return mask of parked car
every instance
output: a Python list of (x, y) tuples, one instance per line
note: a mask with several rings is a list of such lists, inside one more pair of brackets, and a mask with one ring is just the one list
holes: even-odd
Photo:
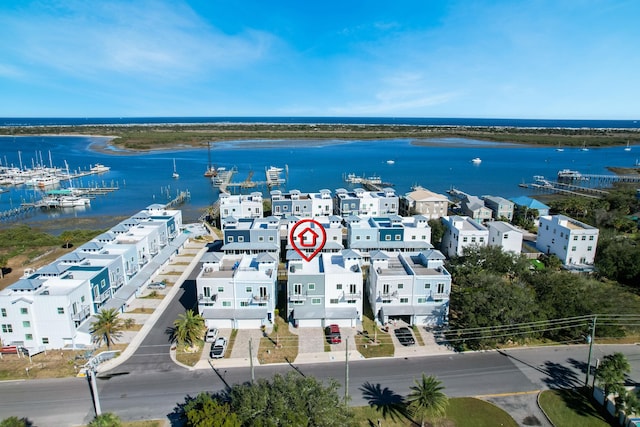
[(150, 289), (164, 289), (166, 288), (166, 284), (162, 281), (160, 282), (152, 282), (147, 286), (149, 290)]
[(215, 342), (218, 336), (218, 329), (216, 328), (210, 328), (206, 331), (205, 336), (205, 342)]
[(415, 344), (415, 340), (412, 333), (410, 329), (406, 327), (402, 327), (394, 330), (394, 332), (400, 343), (404, 346), (408, 346), (413, 345)]
[(333, 324), (328, 326), (325, 328), (325, 333), (327, 341), (331, 344), (334, 344), (341, 343), (341, 336), (339, 327), (337, 324)]
[(227, 346), (227, 342), (226, 338), (222, 337), (218, 337), (214, 343), (211, 348), (210, 354), (210, 358), (214, 359), (215, 358), (223, 358), (225, 354)]

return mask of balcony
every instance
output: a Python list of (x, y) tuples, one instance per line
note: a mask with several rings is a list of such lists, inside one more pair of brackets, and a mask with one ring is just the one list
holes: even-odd
[(399, 292), (395, 291), (391, 293), (380, 293), (380, 298), (385, 299), (397, 299), (398, 297), (398, 293)]
[(447, 299), (449, 298), (449, 294), (447, 293), (432, 293), (431, 296), (432, 299), (437, 300)]
[(362, 292), (358, 292), (352, 293), (344, 292), (343, 297), (346, 300), (361, 299), (362, 297)]
[(307, 297), (307, 295), (305, 294), (291, 294), (290, 296), (289, 294), (289, 299), (291, 302), (300, 301), (306, 301)]
[(90, 316), (90, 307), (88, 306), (83, 306), (80, 312), (77, 313), (72, 316), (72, 320), (75, 322), (81, 322)]
[(268, 294), (263, 296), (259, 295), (254, 295), (252, 296), (252, 300), (255, 302), (266, 302), (270, 299), (270, 295)]
[(95, 297), (94, 298), (94, 302), (98, 304), (100, 304), (107, 300), (111, 297), (111, 295), (109, 291), (107, 291)]
[(215, 303), (217, 300), (218, 295), (217, 293), (210, 296), (205, 296), (202, 294), (198, 294), (198, 304)]

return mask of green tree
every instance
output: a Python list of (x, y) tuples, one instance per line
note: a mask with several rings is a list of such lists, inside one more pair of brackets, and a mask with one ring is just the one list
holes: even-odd
[[(626, 357), (623, 353), (617, 352), (610, 355), (605, 356), (600, 364), (596, 373), (596, 379), (603, 388), (604, 394), (603, 404), (606, 403), (607, 396), (612, 393), (616, 393), (623, 396), (624, 392), (625, 375), (631, 371), (631, 367)], [(616, 406), (618, 407), (620, 403), (616, 402)]]
[(122, 427), (122, 422), (118, 416), (113, 413), (104, 413), (95, 417), (88, 425), (88, 427)]
[(0, 279), (4, 278), (4, 273), (8, 263), (9, 259), (8, 255), (4, 254), (3, 254), (1, 255), (0, 256)]
[(409, 411), (421, 424), (424, 427), (425, 422), (428, 418), (441, 417), (445, 414), (448, 403), (448, 399), (444, 392), (444, 386), (433, 376), (426, 376), (423, 372), (421, 380), (415, 380), (415, 385), (410, 387), (411, 391), (406, 400)]
[(464, 280), (464, 276), (469, 275), (474, 275), (483, 272), (491, 273), (513, 279), (524, 274), (528, 270), (530, 263), (524, 256), (503, 251), (501, 247), (492, 245), (484, 246), (472, 245), (474, 246), (464, 247), (462, 256), (450, 260), (449, 265), (449, 269), (453, 276), (454, 281)]
[(111, 309), (102, 309), (96, 316), (96, 320), (92, 322), (90, 332), (92, 335), (95, 342), (100, 343), (104, 342), (110, 350), (110, 346), (122, 336), (122, 330), (125, 328), (122, 320), (119, 316), (117, 309), (113, 308)]
[(174, 322), (174, 338), (179, 344), (184, 345), (192, 346), (201, 339), (205, 328), (205, 319), (199, 314), (190, 309), (178, 317)]
[(442, 238), (446, 230), (446, 228), (440, 219), (432, 219), (428, 221), (429, 226), (431, 229), (431, 243), (435, 248), (439, 248), (441, 243)]
[(638, 287), (640, 283), (640, 264), (638, 261), (640, 258), (640, 245), (635, 241), (628, 238), (605, 238), (600, 239), (598, 246), (598, 250), (596, 254), (595, 263), (599, 274), (612, 280), (615, 280), (625, 284)]
[(209, 393), (201, 392), (197, 397), (188, 401), (182, 408), (184, 418), (186, 422), (186, 427), (238, 427), (241, 425), (236, 414), (232, 412), (229, 405), (225, 403), (221, 403), (215, 400)]
[(0, 421), (0, 427), (28, 427), (32, 425), (27, 419), (23, 418), (19, 418), (15, 416), (12, 416), (7, 418)]
[(284, 376), (277, 374), (270, 380), (262, 378), (253, 383), (237, 384), (230, 389), (225, 397), (230, 404), (233, 412), (237, 413), (242, 426), (264, 427), (269, 426), (308, 426), (345, 427), (357, 425), (353, 419), (353, 415), (337, 393), (338, 383), (332, 379), (326, 387), (322, 382), (310, 376), (303, 377), (294, 372), (290, 372)]
[(62, 246), (64, 247), (62, 248), (69, 248), (73, 246), (72, 243), (73, 240), (75, 235), (73, 231), (68, 230), (64, 230), (60, 235), (60, 238), (63, 242)]

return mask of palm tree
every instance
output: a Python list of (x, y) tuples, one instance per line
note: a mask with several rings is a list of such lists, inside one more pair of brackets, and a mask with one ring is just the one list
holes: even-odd
[(426, 376), (423, 372), (421, 380), (415, 380), (415, 385), (410, 388), (411, 392), (407, 397), (406, 401), (410, 413), (421, 422), (421, 426), (424, 427), (425, 421), (428, 417), (439, 417), (444, 415), (448, 404), (448, 397), (442, 392), (443, 388), (442, 383), (433, 376)]
[(611, 392), (620, 393), (624, 389), (625, 375), (632, 371), (626, 356), (622, 353), (617, 352), (612, 354), (605, 356), (600, 364), (596, 373), (596, 378), (604, 390), (603, 404), (606, 404), (607, 397)]
[(122, 336), (122, 331), (124, 328), (124, 324), (118, 313), (117, 309), (113, 308), (111, 309), (102, 309), (96, 316), (96, 320), (92, 322), (90, 332), (92, 335), (95, 342), (99, 343), (104, 342), (109, 350), (110, 346)]
[(185, 312), (186, 313), (180, 315), (174, 322), (174, 330), (173, 334), (175, 339), (181, 344), (191, 346), (201, 338), (205, 327), (205, 319), (199, 314), (190, 309)]

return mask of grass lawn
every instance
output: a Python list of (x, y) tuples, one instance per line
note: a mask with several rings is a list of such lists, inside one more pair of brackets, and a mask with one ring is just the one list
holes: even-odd
[[(274, 332), (265, 337), (261, 338), (257, 355), (261, 364), (293, 362), (297, 356), (298, 352), (298, 336), (290, 332), (288, 325), (280, 316), (275, 316), (278, 327), (278, 333)], [(276, 341), (278, 344), (276, 347)]]
[(141, 421), (134, 421), (124, 422), (122, 423), (122, 427), (162, 427), (166, 425), (166, 422), (163, 420), (143, 420)]
[(424, 346), (424, 342), (421, 334), (420, 333), (419, 328), (417, 325), (413, 325), (411, 328), (416, 340), (417, 345), (420, 346)]
[(609, 427), (611, 426), (604, 414), (595, 407), (590, 399), (579, 390), (544, 390), (540, 396), (540, 405), (552, 421), (556, 426), (571, 427)]
[[(518, 427), (518, 425), (512, 417), (501, 409), (485, 401), (473, 398), (450, 398), (446, 416), (440, 419), (432, 420), (425, 425), (432, 425), (436, 427), (493, 427), (497, 426), (510, 427)], [(418, 425), (397, 412), (390, 411), (390, 415), (385, 419), (380, 411), (378, 411), (371, 406), (353, 408), (355, 415), (361, 426), (377, 426), (377, 419), (381, 419), (383, 427), (410, 427)]]
[(203, 350), (204, 344), (203, 340), (199, 340), (193, 348), (187, 348), (183, 345), (178, 345), (176, 349), (176, 359), (180, 362), (188, 366), (194, 366), (200, 359)]
[(357, 349), (365, 358), (382, 357), (386, 357), (393, 356), (395, 349), (390, 335), (380, 330), (372, 319), (371, 310), (367, 301), (364, 302), (363, 321), (363, 334), (356, 335), (356, 341)]

